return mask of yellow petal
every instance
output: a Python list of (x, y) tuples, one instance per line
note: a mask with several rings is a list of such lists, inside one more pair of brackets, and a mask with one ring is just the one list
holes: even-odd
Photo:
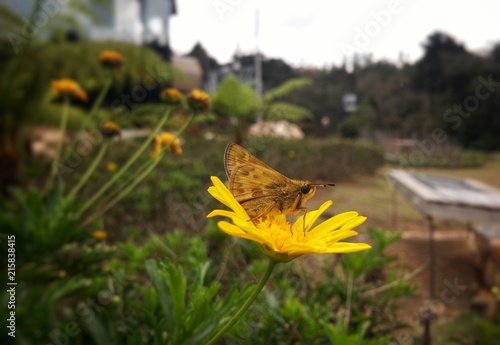
[[(217, 192), (217, 197), (211, 193), (215, 198), (234, 211), (239, 214), (246, 215), (246, 211), (244, 209), (236, 200), (230, 192), (220, 180), (217, 176), (211, 176), (211, 179)], [(247, 214), (247, 218), (250, 219), (248, 216)], [(210, 186), (209, 191), (210, 192)]]
[(329, 232), (340, 229), (344, 225), (351, 220), (358, 216), (358, 212), (351, 211), (349, 212), (344, 212), (324, 221), (312, 229), (310, 232), (315, 234), (313, 236), (326, 236)]
[(330, 199), (322, 204), (318, 210), (310, 211), (308, 211), (305, 215), (305, 223), (304, 220), (304, 216), (300, 217), (293, 225), (293, 227), (299, 229), (299, 226), (301, 231), (304, 230), (304, 224), (306, 233), (313, 226), (316, 221), (326, 209), (328, 209), (333, 203)]
[(333, 246), (328, 248), (328, 250), (324, 253), (349, 253), (356, 252), (368, 249), (372, 248), (371, 247), (371, 246), (365, 243), (356, 243), (342, 242), (338, 242), (340, 243), (337, 243)]

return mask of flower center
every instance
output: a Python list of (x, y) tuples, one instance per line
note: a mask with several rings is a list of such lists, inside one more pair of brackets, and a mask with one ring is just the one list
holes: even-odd
[(272, 239), (278, 249), (281, 249), (292, 243), (302, 243), (307, 242), (307, 237), (304, 235), (302, 230), (292, 226), (291, 222), (288, 222), (285, 215), (267, 215), (263, 220), (256, 224), (258, 228), (262, 231), (268, 232)]

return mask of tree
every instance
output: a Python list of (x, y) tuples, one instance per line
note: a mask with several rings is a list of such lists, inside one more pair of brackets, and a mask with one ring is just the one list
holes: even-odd
[(222, 115), (229, 117), (233, 126), (235, 137), (235, 142), (239, 144), (243, 141), (243, 122), (252, 118), (256, 109), (257, 104), (255, 94), (251, 87), (242, 83), (238, 78), (233, 75), (230, 75), (224, 79), (217, 90), (212, 97), (213, 110)]
[(298, 122), (304, 119), (308, 119), (312, 118), (312, 114), (310, 110), (306, 108), (295, 104), (291, 102), (278, 101), (295, 90), (306, 88), (311, 85), (312, 81), (307, 78), (295, 78), (287, 81), (275, 88), (270, 90), (263, 95), (261, 110), (263, 114), (263, 119), (268, 120), (283, 120), (293, 122)]

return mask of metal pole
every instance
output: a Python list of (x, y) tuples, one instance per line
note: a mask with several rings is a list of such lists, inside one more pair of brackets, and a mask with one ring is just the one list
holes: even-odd
[[(262, 99), (263, 92), (262, 77), (262, 57), (260, 53), (259, 40), (258, 38), (259, 34), (259, 22), (260, 20), (259, 15), (259, 11), (257, 8), (255, 16), (256, 23), (255, 24), (255, 38), (256, 48), (255, 61), (254, 59), (255, 65), (255, 93), (259, 103)], [(262, 121), (263, 116), (262, 112), (259, 112), (257, 121)]]
[(435, 296), (435, 246), (434, 235), (435, 227), (432, 216), (427, 216), (429, 231), (429, 292), (428, 290), (430, 300), (434, 300)]
[[(433, 301), (435, 297), (435, 252), (434, 233), (435, 227), (432, 216), (427, 215), (427, 219), (429, 230), (429, 244), (428, 248), (429, 252), (429, 284), (428, 289), (429, 301)], [(422, 341), (423, 345), (432, 345), (431, 328), (431, 322), (438, 316), (431, 304), (430, 304), (420, 309), (419, 315), (420, 313), (420, 321), (424, 328), (424, 333)]]
[(398, 213), (397, 191), (395, 187), (394, 186), (392, 197), (392, 230), (394, 231), (397, 229)]

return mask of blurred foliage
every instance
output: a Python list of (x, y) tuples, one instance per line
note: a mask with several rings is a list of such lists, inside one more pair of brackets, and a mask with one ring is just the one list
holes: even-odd
[[(24, 113), (20, 121), (31, 117), (39, 103), (49, 101), (48, 94), (50, 90), (50, 83), (52, 79), (63, 78), (71, 78), (79, 82), (91, 97), (95, 96), (109, 77), (110, 70), (103, 69), (98, 60), (99, 53), (106, 49), (112, 49), (120, 52), (125, 57), (125, 61), (119, 73), (114, 74), (113, 86), (107, 97), (114, 110), (118, 111), (127, 106), (126, 102), (118, 96), (123, 93), (128, 97), (129, 103), (138, 103), (131, 96), (131, 89), (136, 86), (145, 88), (153, 85), (158, 93), (162, 84), (166, 85), (173, 76), (174, 72), (172, 68), (150, 49), (127, 43), (109, 42), (83, 42), (79, 43), (65, 42), (63, 43), (48, 43), (36, 48), (31, 48), (29, 52), (30, 58), (22, 61), (19, 72), (9, 88), (13, 90), (8, 103), (9, 107), (4, 112), (20, 113), (22, 109), (32, 110)], [(9, 65), (0, 67), (8, 70)]]
[[(397, 299), (412, 294), (417, 287), (406, 282), (404, 276), (397, 277), (390, 265), (394, 258), (384, 256), (383, 250), (400, 238), (386, 231), (371, 228), (366, 232), (370, 237), (373, 248), (367, 251), (340, 256), (325, 255), (321, 262), (300, 264), (300, 258), (290, 265), (281, 265), (276, 268), (270, 282), (271, 287), (263, 291), (262, 295), (254, 304), (245, 317), (227, 336), (237, 344), (355, 344), (370, 345), (387, 344), (394, 339), (390, 336), (396, 330), (405, 328), (406, 325), (398, 321), (395, 312)], [(253, 270), (257, 276), (262, 274), (263, 267), (259, 262), (255, 262)], [(371, 293), (390, 283), (392, 288), (376, 293)], [(321, 265), (322, 273), (310, 269), (311, 265)]]
[[(425, 41), (423, 57), (414, 64), (404, 63), (401, 67), (385, 61), (375, 61), (368, 55), (355, 55), (353, 59), (353, 72), (348, 72), (345, 66), (336, 66), (326, 69), (305, 69), (297, 70), (298, 76), (309, 78), (313, 82), (306, 88), (293, 91), (281, 99), (309, 110), (314, 115), (314, 123), (307, 128), (317, 133), (326, 134), (340, 133), (344, 137), (355, 137), (360, 136), (371, 139), (390, 138), (396, 137), (426, 140), (435, 128), (442, 128), (449, 135), (448, 143), (457, 144), (466, 148), (484, 150), (499, 150), (500, 140), (496, 133), (500, 132), (500, 120), (496, 115), (500, 108), (500, 94), (497, 90), (500, 82), (500, 61), (499, 57), (500, 44), (494, 45), (488, 54), (478, 54), (470, 52), (453, 38), (441, 32), (436, 32), (429, 35)], [(354, 114), (344, 111), (342, 104), (342, 96), (347, 93), (357, 94), (358, 108)], [(324, 116), (330, 120), (330, 127), (322, 129), (319, 124)], [(477, 87), (485, 95), (482, 100), (476, 96)], [(265, 90), (270, 87), (264, 84)]]
[[(145, 180), (137, 186), (137, 192), (129, 194), (122, 202), (114, 207), (105, 218), (106, 225), (118, 229), (123, 229), (138, 223), (147, 224), (158, 231), (163, 231), (162, 226), (175, 227), (193, 231), (205, 226), (207, 210), (217, 204), (206, 192), (211, 174), (225, 180), (226, 176), (223, 167), (223, 153), (229, 139), (227, 136), (213, 140), (205, 140), (201, 138), (188, 138), (182, 143), (183, 155), (173, 156), (161, 161)], [(313, 139), (297, 141), (286, 141), (279, 139), (261, 137), (249, 139), (244, 145), (254, 154), (272, 167), (289, 177), (298, 179), (302, 178), (317, 182), (337, 182), (347, 181), (358, 175), (372, 175), (385, 163), (381, 148), (376, 145), (337, 139)], [(107, 157), (120, 166), (126, 162), (129, 153), (136, 150), (138, 142), (127, 140), (111, 147)], [(86, 161), (67, 176), (68, 188), (77, 181), (86, 168)], [(108, 179), (107, 174), (99, 174), (91, 178), (90, 185), (101, 185)], [(86, 188), (82, 190), (83, 197), (92, 197), (93, 188)], [(30, 179), (38, 177), (36, 167), (29, 168)], [(136, 164), (140, 166), (149, 158), (145, 155)], [(120, 181), (131, 177), (127, 172)]]
[(233, 75), (230, 75), (222, 81), (217, 90), (212, 96), (212, 104), (214, 111), (230, 117), (241, 118), (247, 118), (253, 115), (257, 104), (254, 92), (252, 88), (242, 83), (238, 78)]
[(263, 96), (263, 101), (267, 103), (277, 100), (287, 95), (294, 90), (303, 88), (312, 84), (312, 80), (305, 78), (297, 78), (288, 80), (282, 84), (277, 87), (266, 92)]
[(337, 139), (328, 139), (292, 140), (286, 141), (265, 137), (249, 139), (247, 148), (267, 164), (286, 175), (293, 178), (327, 182), (349, 180), (355, 175), (372, 175), (384, 164), (383, 150), (378, 145), (347, 140)]
[(246, 85), (233, 75), (228, 75), (222, 82), (212, 97), (212, 107), (215, 112), (229, 118), (234, 135), (233, 141), (240, 144), (243, 140), (244, 134), (244, 123), (249, 120), (253, 119), (257, 105), (257, 100), (254, 91), (250, 86)]
[(440, 331), (436, 336), (436, 343), (440, 345), (472, 345), (476, 344), (487, 345), (496, 345), (496, 344), (500, 338), (500, 319), (498, 318), (489, 321), (480, 316), (473, 313), (465, 313), (455, 317), (448, 322), (439, 324)]
[(312, 113), (307, 108), (297, 105), (292, 102), (283, 101), (282, 99), (287, 95), (294, 91), (308, 87), (313, 82), (307, 78), (295, 78), (289, 80), (265, 93), (262, 98), (261, 110), (263, 114), (263, 119), (272, 121), (283, 120), (294, 122), (298, 122), (303, 120), (312, 118)]
[(265, 107), (264, 118), (269, 121), (273, 121), (284, 120), (292, 122), (299, 122), (305, 119), (312, 118), (312, 114), (308, 109), (288, 103), (280, 102), (274, 102)]
[[(91, 344), (197, 344), (206, 342), (217, 328), (224, 324), (250, 294), (252, 283), (242, 286), (242, 282), (251, 281), (253, 276), (261, 275), (266, 263), (254, 242), (238, 241), (241, 245), (235, 245), (233, 239), (213, 234), (188, 236), (184, 231), (175, 231), (169, 227), (167, 234), (151, 236), (141, 243), (129, 240), (111, 245), (92, 238), (89, 233), (81, 232), (79, 238), (72, 236), (62, 243), (56, 233), (46, 234), (41, 230), (49, 228), (39, 222), (40, 212), (25, 213), (25, 224), (37, 225), (29, 229), (31, 236), (23, 237), (24, 223), (15, 223), (8, 233), (16, 234), (17, 251), (17, 279), (23, 282), (23, 293), (18, 295), (16, 313), (16, 343), (23, 345), (51, 341), (55, 343), (73, 342)], [(300, 263), (280, 265), (262, 297), (254, 304), (245, 318), (227, 336), (229, 343), (248, 344), (277, 344), (306, 343), (329, 344), (342, 339), (348, 344), (378, 344), (389, 339), (391, 330), (403, 326), (390, 321), (393, 301), (412, 292), (414, 288), (393, 274), (389, 264), (392, 259), (383, 255), (384, 249), (398, 238), (384, 231), (372, 229), (367, 232), (372, 237), (373, 249), (354, 256), (328, 256), (329, 260), (323, 264), (322, 278), (311, 276), (312, 272), (300, 267)], [(59, 233), (67, 233), (68, 229), (64, 214), (70, 219), (73, 213), (70, 209), (52, 220)], [(391, 284), (391, 288), (375, 295), (369, 292), (385, 284)], [(45, 236), (44, 242), (53, 244), (40, 246), (35, 252), (30, 246), (41, 242), (38, 236)], [(54, 207), (65, 205), (65, 200), (45, 200)], [(350, 306), (350, 323), (338, 315), (346, 315), (346, 306)], [(35, 198), (30, 198), (33, 207), (41, 203)], [(0, 299), (5, 302), (8, 295), (4, 289)], [(247, 258), (243, 261), (236, 259), (241, 253)], [(224, 263), (214, 267), (212, 262)]]
[(244, 136), (244, 121), (259, 119), (272, 120), (270, 121), (283, 120), (294, 122), (298, 122), (308, 118), (312, 118), (311, 112), (306, 108), (296, 105), (291, 102), (280, 101), (281, 98), (295, 90), (304, 88), (311, 84), (311, 80), (304, 78), (296, 78), (287, 81), (275, 88), (268, 91), (264, 94), (261, 102), (259, 103), (252, 88), (244, 84), (235, 75), (230, 75), (223, 80), (213, 97), (213, 108), (216, 113), (230, 117), (232, 126), (235, 133), (235, 142), (241, 144)]
[[(0, 85), (6, 91), (0, 101), (0, 164), (11, 166), (11, 170), (0, 173), (0, 188), (4, 189), (6, 184), (14, 182), (19, 178), (18, 167), (29, 153), (25, 151), (29, 144), (29, 132), (25, 125), (54, 125), (59, 123), (61, 104), (51, 102), (50, 87), (52, 79), (63, 78), (72, 78), (81, 84), (89, 95), (89, 103), (74, 102), (69, 112), (68, 129), (80, 128), (85, 115), (83, 110), (89, 108), (110, 76), (111, 71), (103, 68), (98, 61), (99, 52), (106, 49), (114, 49), (125, 55), (125, 62), (120, 71), (114, 75), (113, 86), (107, 95), (104, 102), (107, 107), (97, 111), (96, 118), (128, 119), (131, 109), (137, 108), (138, 103), (150, 100), (157, 100), (160, 89), (169, 83), (175, 73), (171, 66), (152, 50), (127, 43), (107, 42), (63, 42), (59, 43), (47, 42), (46, 44), (26, 47), (25, 58), (19, 54), (10, 59), (0, 61), (0, 72), (7, 76), (16, 75), (12, 78), (2, 78)], [(133, 92), (137, 88), (142, 89), (144, 98), (137, 98)]]
[[(2, 205), (2, 216), (0, 219), (0, 227), (9, 233), (15, 235), (18, 241), (17, 252), (27, 260), (42, 253), (48, 252), (61, 246), (62, 244), (82, 239), (84, 236), (84, 231), (79, 221), (74, 213), (74, 205), (73, 200), (63, 197), (63, 187), (59, 186), (45, 195), (34, 189), (25, 191), (20, 189), (16, 189), (12, 190), (13, 200), (7, 199)], [(21, 213), (24, 217), (18, 217)]]

